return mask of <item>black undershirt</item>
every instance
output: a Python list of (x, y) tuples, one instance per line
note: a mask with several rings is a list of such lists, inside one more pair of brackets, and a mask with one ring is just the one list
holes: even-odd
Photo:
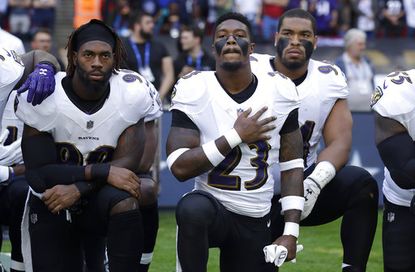
[(73, 88), (72, 82), (70, 77), (64, 77), (62, 80), (62, 85), (65, 92), (68, 97), (74, 105), (82, 111), (87, 114), (93, 114), (99, 110), (101, 109), (109, 95), (110, 91), (110, 84), (109, 84), (101, 98), (97, 100), (85, 100), (79, 97), (75, 92)]
[[(308, 69), (303, 76), (300, 77), (296, 79), (291, 79), (292, 81), (295, 85), (296, 86), (300, 85), (306, 78), (308, 73)], [(275, 65), (275, 57), (271, 57), (269, 61), (271, 66), (274, 71), (277, 71)]]

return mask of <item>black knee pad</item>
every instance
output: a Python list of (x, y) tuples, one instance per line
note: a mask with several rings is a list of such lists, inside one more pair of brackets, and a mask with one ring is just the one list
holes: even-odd
[(176, 208), (176, 220), (178, 225), (181, 225), (181, 223), (187, 224), (191, 223), (201, 225), (207, 225), (211, 223), (214, 219), (216, 215), (218, 208), (218, 204), (216, 199), (210, 194), (206, 192), (202, 191), (194, 191), (189, 193), (182, 197), (178, 204)]

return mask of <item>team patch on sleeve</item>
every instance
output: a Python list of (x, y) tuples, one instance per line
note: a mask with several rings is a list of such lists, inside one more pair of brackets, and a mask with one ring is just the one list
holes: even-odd
[(381, 87), (377, 86), (375, 90), (372, 94), (371, 98), (371, 102), (370, 106), (373, 107), (379, 100), (383, 95), (383, 91)]
[(337, 69), (333, 66), (329, 64), (327, 65), (319, 66), (318, 69), (321, 73), (326, 74), (328, 74), (333, 71), (337, 76), (338, 74), (338, 73)]
[(126, 74), (122, 77), (123, 81), (124, 81), (128, 83), (131, 83), (137, 81), (135, 80), (139, 80), (142, 84), (142, 82), (139, 76), (135, 74)]

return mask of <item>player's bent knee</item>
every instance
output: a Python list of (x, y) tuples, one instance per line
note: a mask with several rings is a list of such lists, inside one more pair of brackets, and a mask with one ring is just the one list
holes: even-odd
[(157, 202), (158, 192), (158, 185), (153, 179), (149, 178), (141, 178), (140, 176), (141, 184), (140, 188), (141, 192), (141, 196), (139, 200), (140, 207), (148, 206), (153, 205)]
[(138, 210), (139, 206), (138, 200), (136, 198), (130, 197), (120, 201), (115, 205), (111, 208), (110, 215), (112, 215), (126, 212), (134, 210)]
[(179, 202), (176, 208), (176, 220), (179, 226), (182, 222), (185, 224), (193, 223), (192, 224), (204, 225), (209, 224), (213, 221), (215, 217), (217, 212), (217, 208), (214, 203), (215, 199), (210, 199), (209, 196), (195, 192), (193, 192), (184, 196)]

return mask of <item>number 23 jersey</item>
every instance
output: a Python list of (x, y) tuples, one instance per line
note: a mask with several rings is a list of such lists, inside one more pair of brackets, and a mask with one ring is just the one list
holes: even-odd
[(186, 114), (197, 127), (200, 133), (200, 145), (216, 139), (232, 128), (239, 113), (252, 107), (252, 115), (266, 105), (269, 109), (259, 118), (261, 119), (271, 116), (276, 116), (275, 129), (270, 132), (271, 139), (267, 141), (259, 141), (248, 145), (243, 143), (233, 149), (222, 162), (211, 170), (195, 178), (195, 189), (207, 191), (217, 199), (230, 211), (239, 214), (252, 217), (262, 217), (269, 213), (271, 205), (270, 201), (273, 195), (273, 180), (269, 170), (269, 165), (278, 162), (278, 158), (280, 143), (280, 137), (279, 133), (289, 113), (299, 107), (299, 100), (294, 84), (289, 80), (276, 73), (257, 73), (258, 84), (253, 94), (242, 103), (238, 103), (231, 98), (223, 88), (217, 79), (214, 71), (194, 72), (179, 80), (175, 87), (175, 92), (173, 96), (171, 110), (178, 110)]
[(113, 74), (110, 79), (110, 92), (103, 106), (93, 114), (88, 114), (79, 109), (68, 97), (61, 82), (67, 73), (60, 72), (55, 75), (56, 85), (55, 92), (40, 105), (35, 107), (28, 103), (18, 102), (26, 99), (26, 94), (17, 97), (15, 104), (16, 115), (26, 124), (42, 132), (47, 132), (51, 134), (57, 144), (59, 161), (65, 163), (74, 163), (82, 165), (90, 163), (109, 161), (116, 146), (119, 137), (125, 129), (134, 124), (154, 110), (155, 103), (145, 79), (136, 73), (129, 71), (119, 71), (117, 75)]
[[(381, 86), (378, 86), (372, 96), (372, 109), (382, 116), (388, 118), (395, 120), (405, 127), (410, 137), (415, 141), (415, 69), (399, 72), (394, 72), (388, 75)], [(415, 193), (415, 189), (402, 189), (394, 182), (386, 166), (384, 169), (383, 193), (388, 200), (389, 201), (394, 204), (409, 207), (411, 200)]]

